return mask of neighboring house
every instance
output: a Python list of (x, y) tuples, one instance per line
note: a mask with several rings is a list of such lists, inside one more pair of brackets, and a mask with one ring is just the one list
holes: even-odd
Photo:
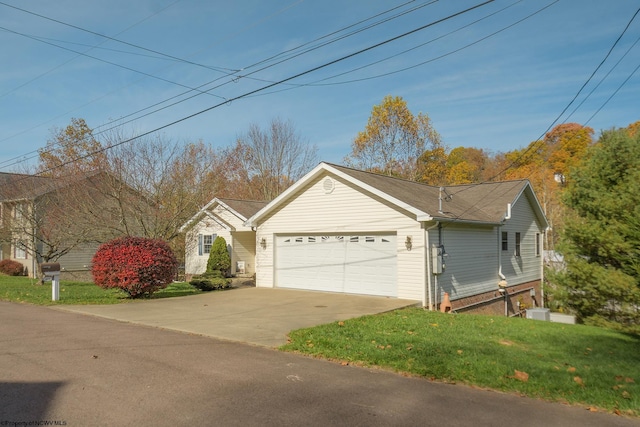
[(244, 225), (247, 219), (266, 206), (267, 202), (252, 201), (223, 198), (214, 198), (181, 227), (180, 231), (186, 232), (185, 251), (185, 274), (187, 278), (205, 272), (211, 247), (217, 236), (223, 237), (227, 243), (231, 259), (231, 275), (249, 277), (255, 273), (255, 262), (256, 244), (255, 231), (251, 228)]
[[(119, 206), (125, 200), (121, 194), (119, 200), (112, 194), (113, 184), (118, 181), (118, 191), (140, 199), (131, 189), (104, 172), (98, 172), (83, 175), (72, 180), (21, 174), (0, 173), (0, 259), (11, 259), (22, 264), (30, 277), (37, 277), (40, 262), (60, 262), (63, 280), (91, 280), (91, 261), (100, 243), (122, 235), (123, 215)], [(135, 228), (131, 220), (130, 231)]]
[(437, 308), (447, 292), (455, 311), (470, 310), (498, 313), (515, 313), (515, 306), (541, 304), (542, 242), (548, 223), (528, 180), (441, 187), (436, 187), (325, 163), (321, 164), (250, 218), (245, 225), (257, 228), (256, 283), (257, 287), (273, 287), (387, 296), (420, 301), (424, 307)]

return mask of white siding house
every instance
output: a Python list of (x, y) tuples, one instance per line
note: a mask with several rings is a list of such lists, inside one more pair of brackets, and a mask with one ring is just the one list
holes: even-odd
[(190, 276), (205, 272), (211, 246), (218, 236), (224, 237), (231, 259), (231, 274), (239, 276), (252, 276), (255, 272), (255, 258), (256, 246), (255, 231), (250, 227), (245, 226), (244, 222), (252, 215), (265, 206), (267, 202), (261, 202), (219, 198), (214, 198), (181, 227), (181, 231), (186, 231), (185, 260), (185, 276)]
[[(276, 287), (385, 296), (421, 301), (424, 306), (436, 308), (447, 291), (455, 309), (480, 305), (500, 297), (498, 282), (506, 279), (507, 293), (520, 294), (526, 289), (529, 303), (540, 301), (541, 259), (541, 237), (548, 224), (527, 180), (440, 188), (325, 163), (321, 164), (274, 200), (248, 219), (245, 225), (257, 229), (256, 282), (257, 287)], [(502, 232), (507, 233), (507, 246), (503, 251)], [(432, 253), (439, 250), (443, 256), (432, 259)], [(444, 262), (444, 269), (440, 272), (438, 262)]]

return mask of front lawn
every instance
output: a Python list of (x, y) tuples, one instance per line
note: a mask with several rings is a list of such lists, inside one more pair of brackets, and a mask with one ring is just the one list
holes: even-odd
[[(42, 286), (38, 280), (24, 277), (19, 277), (0, 275), (0, 300), (29, 303), (41, 305), (70, 304), (115, 304), (132, 301), (125, 292), (115, 289), (104, 290), (92, 283), (60, 281), (60, 299), (56, 302), (52, 301), (51, 282), (46, 282)], [(170, 284), (167, 288), (153, 294), (150, 299), (164, 298), (202, 293), (188, 283), (177, 282)]]
[(364, 317), (295, 331), (290, 334), (290, 342), (280, 349), (336, 360), (346, 364), (377, 366), (441, 381), (462, 383), (551, 400), (584, 405), (593, 410), (603, 409), (632, 416), (640, 416), (640, 337), (600, 328), (580, 325), (568, 325), (524, 319), (464, 314), (460, 315), (429, 312), (416, 307), (378, 315)]

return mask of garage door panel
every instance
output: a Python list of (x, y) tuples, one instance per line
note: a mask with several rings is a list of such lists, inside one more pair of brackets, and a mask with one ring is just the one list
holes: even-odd
[(397, 264), (396, 257), (396, 235), (346, 235), (334, 236), (304, 235), (302, 236), (277, 236), (276, 241), (276, 285), (279, 287), (337, 292), (392, 296), (397, 296), (396, 275)]

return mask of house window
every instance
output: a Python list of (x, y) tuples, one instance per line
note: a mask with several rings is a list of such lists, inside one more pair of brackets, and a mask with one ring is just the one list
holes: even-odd
[(23, 210), (24, 208), (22, 204), (16, 204), (14, 207), (14, 219), (17, 221), (19, 221), (23, 219), (24, 218), (24, 214)]
[(198, 254), (201, 256), (210, 253), (212, 245), (216, 237), (216, 234), (208, 235), (198, 234)]
[(508, 249), (508, 232), (502, 232), (501, 240), (502, 244), (502, 249), (503, 251), (507, 251)]
[(521, 255), (521, 233), (517, 232), (515, 234), (515, 255), (516, 257), (520, 257)]
[(536, 233), (535, 244), (535, 251), (536, 257), (540, 257), (541, 253), (541, 235), (540, 233)]
[(19, 241), (15, 243), (14, 250), (14, 258), (17, 259), (27, 259), (27, 253), (25, 244), (21, 241)]

